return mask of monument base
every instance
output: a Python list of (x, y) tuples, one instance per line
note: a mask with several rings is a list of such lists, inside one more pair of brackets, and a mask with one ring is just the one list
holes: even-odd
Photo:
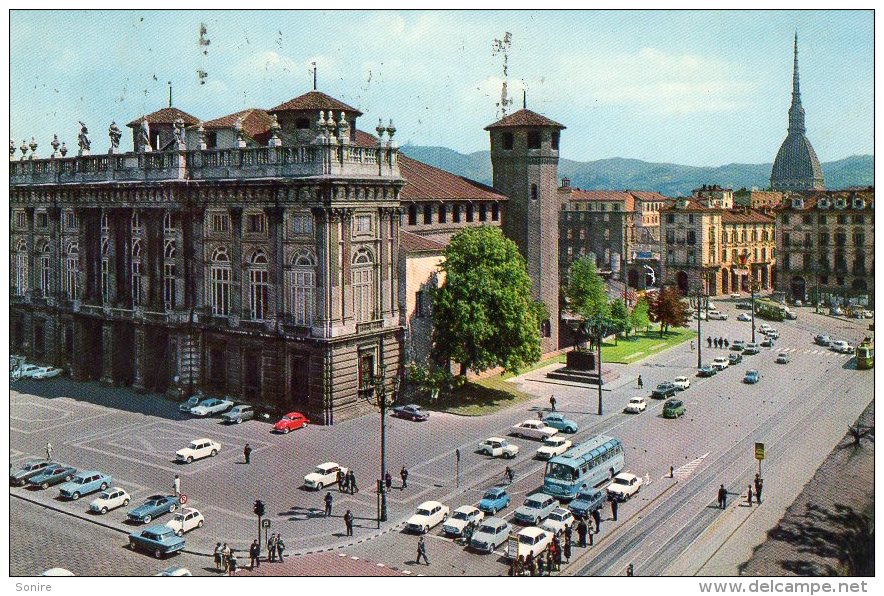
[[(597, 369), (596, 354), (589, 351), (576, 350), (566, 353), (566, 366), (547, 373), (547, 378), (591, 385), (598, 385), (600, 381)], [(601, 380), (602, 386), (618, 378), (620, 374), (609, 368), (602, 367)]]

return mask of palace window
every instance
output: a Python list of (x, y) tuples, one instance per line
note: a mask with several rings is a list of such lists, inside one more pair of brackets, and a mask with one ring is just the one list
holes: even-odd
[(212, 256), (210, 296), (212, 311), (213, 315), (226, 316), (230, 314), (230, 299), (231, 269), (230, 260), (226, 248), (217, 248)]
[(294, 235), (313, 235), (314, 231), (314, 224), (312, 214), (308, 213), (296, 213), (293, 218), (293, 231)]
[(289, 273), (289, 300), (288, 309), (295, 324), (308, 326), (312, 325), (312, 317), (314, 310), (314, 300), (316, 288), (315, 277), (315, 260), (309, 251), (305, 250), (294, 255), (291, 262), (292, 267)]
[(466, 218), (467, 222), (472, 222), (473, 220), (473, 212), (474, 208), (472, 203), (468, 203), (466, 206)]
[(101, 219), (101, 234), (105, 236), (109, 235), (110, 230), (109, 225), (109, 218), (107, 213), (103, 213)]
[(103, 237), (101, 241), (101, 285), (102, 301), (105, 305), (109, 303), (110, 291), (110, 280), (109, 275), (110, 269), (109, 246), (109, 240), (107, 237)]
[[(76, 230), (78, 227), (78, 223), (77, 218), (73, 210), (66, 210), (64, 216), (64, 225), (67, 230)], [(104, 222), (106, 215), (102, 218)]]
[(262, 234), (266, 232), (266, 217), (264, 213), (253, 213), (247, 215), (247, 232), (252, 233), (258, 233)]
[(527, 134), (527, 149), (541, 149), (541, 138), (540, 131), (536, 130), (529, 130)]
[(551, 149), (556, 150), (560, 149), (559, 148), (560, 134), (557, 130), (551, 133)]
[(24, 295), (29, 288), (28, 277), (28, 258), (26, 241), (21, 239), (16, 247), (15, 258), (14, 286), (13, 291), (16, 295)]
[(40, 251), (40, 265), (39, 269), (40, 275), (40, 281), (39, 288), (43, 297), (49, 296), (50, 292), (51, 257), (50, 243), (46, 242)]
[(453, 216), (452, 218), (454, 223), (460, 223), (461, 221), (461, 207), (458, 203), (453, 206)]
[(373, 259), (371, 253), (366, 249), (361, 249), (354, 254), (353, 263), (352, 279), (354, 302), (354, 315), (357, 322), (371, 321), (374, 317), (374, 294), (373, 290), (374, 282)]
[(504, 132), (502, 135), (503, 146), (504, 150), (512, 150), (514, 146), (514, 137), (513, 133), (509, 132)]
[(372, 230), (372, 219), (371, 215), (364, 214), (360, 215), (356, 215), (354, 218), (355, 228), (355, 232), (358, 234), (370, 234)]
[(417, 225), (417, 209), (416, 205), (412, 204), (408, 206), (408, 225)]
[(216, 233), (224, 233), (230, 231), (230, 219), (228, 213), (212, 213), (212, 231)]
[(131, 220), (132, 235), (134, 236), (141, 235), (144, 231), (143, 225), (142, 221), (138, 212), (133, 212)]
[(19, 210), (15, 212), (15, 225), (17, 229), (22, 230), (27, 229), (27, 215), (26, 211)]
[(537, 200), (538, 198), (538, 188), (536, 184), (532, 184), (531, 187), (531, 199), (533, 200)]
[(70, 245), (65, 261), (65, 289), (68, 299), (75, 300), (79, 298), (79, 291), (77, 280), (79, 269), (79, 252), (77, 243)]
[(252, 320), (263, 321), (268, 315), (268, 301), (269, 281), (268, 262), (265, 254), (262, 250), (258, 250), (252, 256), (248, 270), (249, 278), (250, 316)]
[(134, 239), (132, 245), (131, 254), (131, 279), (132, 301), (133, 306), (141, 305), (142, 276), (141, 263), (142, 250), (140, 240)]
[(499, 219), (499, 207), (498, 203), (492, 203), (492, 209), (491, 207), (492, 215), (492, 221), (498, 221)]
[(48, 214), (45, 212), (36, 212), (36, 224), (38, 228), (44, 228), (42, 229), (48, 228)]
[(165, 242), (164, 253), (163, 286), (164, 305), (166, 310), (172, 310), (176, 304), (176, 265), (175, 261), (176, 253), (176, 244), (174, 240), (169, 240)]

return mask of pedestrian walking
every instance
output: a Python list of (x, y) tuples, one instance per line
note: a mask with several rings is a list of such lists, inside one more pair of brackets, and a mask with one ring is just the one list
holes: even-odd
[(556, 411), (556, 399), (554, 395), (551, 395), (550, 399), (551, 411), (554, 412)]
[(51, 442), (47, 442), (46, 447), (46, 457), (47, 461), (52, 459), (53, 449)]
[(611, 501), (611, 509), (612, 513), (613, 521), (617, 521), (618, 502), (617, 498), (613, 498)]
[(218, 572), (222, 570), (223, 557), (222, 552), (222, 546), (220, 542), (218, 542), (214, 550), (214, 557), (215, 567)]
[(385, 484), (387, 492), (391, 491), (392, 481), (392, 476), (388, 470), (385, 474)]
[(729, 346), (730, 344), (728, 339), (726, 337), (724, 340), (724, 346), (726, 349), (730, 347)]
[(587, 544), (586, 540), (588, 528), (586, 522), (582, 517), (577, 524), (577, 530), (579, 541), (579, 546), (582, 548), (586, 548)]
[(516, 576), (520, 576), (524, 575), (525, 566), (525, 562), (524, 555), (519, 555), (515, 565), (515, 569), (514, 572)]
[(345, 476), (342, 470), (338, 470), (337, 475), (337, 483), (339, 492), (343, 492), (344, 488)]
[(355, 474), (351, 469), (348, 473), (349, 479), (349, 490), (351, 495), (359, 492), (356, 482)]
[(752, 486), (750, 483), (748, 486), (748, 491), (747, 498), (748, 504), (751, 508), (753, 496)]
[(327, 492), (324, 500), (325, 502), (325, 516), (331, 516), (332, 510), (333, 498), (331, 492)]
[(669, 476), (670, 478), (674, 478), (674, 466), (671, 465), (670, 468), (670, 472)]
[(272, 533), (267, 541), (267, 545), (268, 557), (270, 562), (275, 562), (276, 554), (276, 547), (277, 535), (274, 533)]
[(538, 574), (541, 578), (544, 574), (545, 568), (544, 559), (541, 555), (537, 558), (537, 562)]
[(250, 457), (252, 450), (252, 449), (249, 443), (246, 443), (243, 452), (244, 456), (245, 464), (249, 464), (250, 462)]
[(718, 492), (718, 499), (719, 507), (722, 509), (726, 509), (727, 491), (722, 483)]
[(260, 552), (260, 547), (256, 538), (251, 545), (249, 550), (250, 564), (250, 570), (254, 569), (260, 566), (260, 562), (259, 558)]
[(569, 542), (572, 540), (573, 528), (573, 524), (565, 527), (565, 539)]
[(427, 557), (426, 550), (425, 540), (423, 536), (421, 536), (418, 543), (416, 563), (419, 564), (422, 557), (424, 560), (426, 565), (430, 565)]
[(707, 344), (710, 349), (712, 346), (712, 339), (710, 335), (708, 338), (707, 336)]
[(589, 546), (592, 547), (594, 544), (594, 537), (595, 533), (593, 530), (592, 524), (589, 520), (587, 523), (588, 529), (587, 535), (588, 535), (589, 542)]
[(281, 564), (283, 561), (285, 548), (285, 544), (281, 538), (281, 537), (277, 536), (277, 541), (276, 545), (278, 560)]
[[(546, 561), (547, 575), (551, 577), (552, 573), (554, 564), (554, 555), (552, 551), (548, 548), (546, 551)], [(540, 556), (544, 556), (542, 553)]]
[(234, 550), (231, 550), (229, 558), (228, 571), (229, 576), (234, 576), (236, 572), (238, 562)]
[(692, 339), (690, 342), (690, 349), (693, 353), (694, 349), (694, 343)]
[(639, 389), (642, 389), (643, 387), (643, 382), (641, 374), (639, 374), (637, 380), (637, 385)]
[(539, 410), (537, 413), (538, 420), (543, 420), (543, 415), (542, 411)]
[(566, 563), (570, 563), (571, 551), (571, 543), (570, 539), (568, 539), (566, 534), (566, 539), (564, 543), (563, 550), (563, 555)]
[(229, 571), (230, 559), (231, 554), (231, 550), (228, 545), (224, 542), (222, 549), (222, 561), (223, 569), (225, 573)]
[(180, 497), (181, 492), (180, 489), (180, 477), (177, 473), (174, 478), (174, 483), (173, 481), (174, 489), (174, 493), (176, 497)]
[(525, 561), (526, 567), (530, 576), (533, 577), (536, 575), (536, 563), (533, 555), (530, 551)]
[(408, 487), (407, 486), (408, 472), (404, 465), (400, 472), (400, 476), (402, 480), (402, 488), (403, 490)]
[(352, 512), (348, 509), (344, 515), (344, 519), (346, 530), (346, 536), (353, 536), (353, 516)]
[(763, 486), (763, 480), (760, 476), (760, 474), (756, 474), (754, 482), (755, 484), (755, 492), (756, 496), (757, 504), (761, 505), (761, 494)]
[(595, 509), (592, 513), (595, 529), (595, 534), (598, 534), (600, 532), (601, 520), (601, 515), (599, 509)]
[(628, 577), (633, 577), (634, 575), (634, 567), (633, 563), (631, 563), (627, 566), (627, 570), (626, 572)]
[(553, 544), (555, 545), (554, 556), (555, 567), (556, 571), (560, 571), (563, 556), (562, 549), (562, 545), (555, 536)]

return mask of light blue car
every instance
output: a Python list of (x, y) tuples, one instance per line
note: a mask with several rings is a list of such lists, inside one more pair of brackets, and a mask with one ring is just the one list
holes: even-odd
[(511, 497), (504, 488), (495, 487), (486, 491), (482, 499), (478, 504), (478, 508), (482, 511), (493, 515), (510, 505)]
[(164, 556), (184, 549), (185, 545), (185, 540), (175, 534), (173, 529), (164, 525), (153, 525), (146, 528), (135, 531), (129, 535), (129, 545), (132, 550), (142, 550), (152, 554), (158, 559)]
[(556, 497), (540, 492), (528, 496), (523, 503), (515, 512), (515, 519), (522, 523), (536, 526), (550, 514), (559, 504)]
[(760, 376), (758, 370), (751, 369), (746, 372), (744, 379), (744, 383), (753, 384), (758, 383)]
[(546, 425), (556, 429), (562, 432), (572, 434), (578, 432), (578, 426), (575, 422), (558, 413), (552, 413), (543, 418), (543, 421)]
[(105, 489), (113, 485), (112, 476), (96, 471), (83, 471), (76, 474), (70, 481), (65, 483), (60, 486), (60, 496), (68, 499), (77, 500), (82, 496)]

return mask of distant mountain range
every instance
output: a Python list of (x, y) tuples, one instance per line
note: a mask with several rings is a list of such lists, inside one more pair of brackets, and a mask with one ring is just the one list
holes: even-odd
[[(768, 187), (772, 164), (731, 164), (715, 167), (700, 167), (666, 163), (652, 163), (628, 158), (611, 158), (596, 161), (582, 162), (563, 159), (559, 162), (559, 178), (569, 177), (572, 185), (587, 190), (604, 189), (657, 191), (668, 196), (689, 196), (692, 190), (704, 184), (717, 184), (735, 189), (756, 187), (763, 190)], [(485, 151), (463, 154), (445, 147), (406, 145), (400, 149), (407, 156), (473, 180), (490, 185), (492, 181), (492, 171), (489, 151)], [(874, 184), (874, 158), (870, 155), (855, 155), (843, 159), (821, 164), (827, 188), (836, 189), (852, 186), (868, 186)]]

